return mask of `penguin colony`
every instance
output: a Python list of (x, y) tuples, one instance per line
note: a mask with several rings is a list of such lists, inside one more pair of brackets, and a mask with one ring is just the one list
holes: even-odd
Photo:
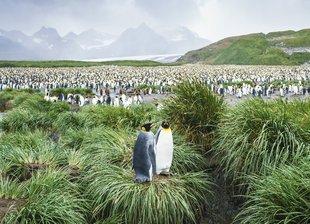
[(50, 94), (49, 90), (45, 90), (45, 94), (44, 99), (47, 101), (56, 102), (61, 101), (65, 101), (69, 103), (70, 104), (78, 104), (80, 107), (86, 105), (93, 104), (91, 105), (109, 104), (109, 105), (117, 107), (122, 106), (126, 108), (127, 108), (133, 104), (141, 104), (144, 102), (143, 97), (138, 93), (134, 95), (134, 97), (123, 94), (119, 96), (117, 95), (113, 97), (109, 95), (99, 96), (101, 95), (87, 96), (82, 96), (81, 94), (77, 94), (73, 95), (74, 94), (69, 93), (66, 98), (65, 98), (64, 94), (60, 93), (58, 97), (56, 96), (50, 96)]
[[(107, 66), (80, 68), (0, 68), (0, 91), (7, 88), (22, 89), (27, 88), (40, 89), (71, 88), (92, 88), (93, 92), (101, 96), (100, 89), (108, 88), (114, 93), (118, 88), (127, 91), (142, 85), (160, 86), (160, 89), (155, 94), (164, 94), (171, 89), (170, 86), (176, 85), (184, 79), (195, 79), (200, 81), (205, 84), (209, 84), (214, 92), (220, 95), (230, 94), (240, 98), (246, 95), (262, 96), (263, 95), (269, 96), (274, 93), (274, 87), (270, 84), (275, 81), (279, 81), (288, 82), (297, 81), (297, 83), (289, 85), (281, 85), (282, 89), (280, 94), (283, 96), (288, 93), (297, 94), (305, 94), (310, 92), (310, 87), (302, 85), (302, 81), (310, 81), (310, 66), (291, 67), (287, 66), (243, 66), (231, 65), (219, 66), (197, 65), (186, 65), (184, 66), (141, 67), (115, 66)], [(248, 84), (238, 85), (228, 84), (245, 81), (249, 82)], [(146, 89), (142, 94), (149, 94), (153, 93), (151, 89)]]
[(133, 166), (135, 173), (135, 183), (152, 182), (152, 176), (157, 174), (166, 175), (172, 175), (170, 172), (170, 168), (172, 163), (173, 153), (173, 142), (172, 133), (170, 127), (170, 123), (166, 120), (164, 120), (161, 125), (156, 134), (154, 138), (154, 134), (150, 131), (152, 126), (158, 122), (149, 123), (142, 125), (134, 147), (133, 154)]

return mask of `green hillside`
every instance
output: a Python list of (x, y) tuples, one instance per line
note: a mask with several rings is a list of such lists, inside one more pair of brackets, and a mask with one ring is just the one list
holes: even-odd
[(305, 50), (304, 48), (310, 49), (310, 29), (305, 29), (296, 32), (290, 30), (288, 31), (274, 32), (266, 34), (260, 33), (246, 35), (226, 38), (203, 48), (189, 52), (179, 59), (179, 62), (188, 63), (217, 64), (229, 64), (252, 65), (301, 65), (310, 61), (310, 52), (295, 52)]

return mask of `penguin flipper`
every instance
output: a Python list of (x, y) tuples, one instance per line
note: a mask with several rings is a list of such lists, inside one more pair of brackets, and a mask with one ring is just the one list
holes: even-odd
[(155, 144), (159, 143), (158, 142), (158, 140), (161, 130), (162, 132), (162, 129), (164, 128), (160, 127), (157, 132), (155, 136)]
[(156, 157), (154, 147), (154, 143), (151, 143), (149, 147), (148, 152), (152, 167), (152, 172), (154, 176), (156, 173)]

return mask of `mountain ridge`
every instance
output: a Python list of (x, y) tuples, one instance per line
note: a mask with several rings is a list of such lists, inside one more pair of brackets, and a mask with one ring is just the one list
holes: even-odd
[(1, 45), (11, 45), (6, 47), (6, 52), (1, 52), (3, 50), (0, 48), (0, 59), (5, 60), (84, 60), (98, 58), (125, 57), (130, 56), (156, 55), (169, 54), (183, 54), (192, 49), (197, 49), (209, 43), (209, 41), (198, 36), (188, 29), (186, 31), (181, 29), (178, 34), (184, 38), (181, 40), (172, 40), (165, 36), (158, 33), (143, 22), (140, 26), (133, 28), (128, 28), (118, 36), (91, 29), (82, 32), (78, 34), (69, 31), (67, 34), (61, 37), (55, 28), (47, 27), (44, 26), (32, 35), (28, 36), (20, 31), (7, 31), (0, 29)]

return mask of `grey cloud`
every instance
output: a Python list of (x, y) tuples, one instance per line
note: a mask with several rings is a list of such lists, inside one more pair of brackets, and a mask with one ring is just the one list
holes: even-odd
[(256, 32), (267, 32), (279, 30), (309, 28), (310, 14), (310, 1), (306, 0), (194, 0), (87, 0), (0, 0), (0, 29), (10, 30), (17, 29), (29, 34), (31, 34), (38, 30), (42, 25), (54, 27), (63, 35), (70, 31), (78, 33), (91, 28), (111, 33), (119, 34), (129, 27), (136, 27), (143, 22), (153, 27), (158, 27), (182, 25), (188, 27), (203, 37), (213, 40), (217, 40), (228, 36)]
[(193, 0), (159, 0), (155, 1), (151, 0), (135, 0), (136, 6), (147, 12), (149, 16), (156, 19), (160, 21), (164, 24), (165, 23), (169, 24), (170, 23), (178, 24), (183, 23), (188, 24), (194, 20), (197, 16), (199, 10), (197, 1)]

